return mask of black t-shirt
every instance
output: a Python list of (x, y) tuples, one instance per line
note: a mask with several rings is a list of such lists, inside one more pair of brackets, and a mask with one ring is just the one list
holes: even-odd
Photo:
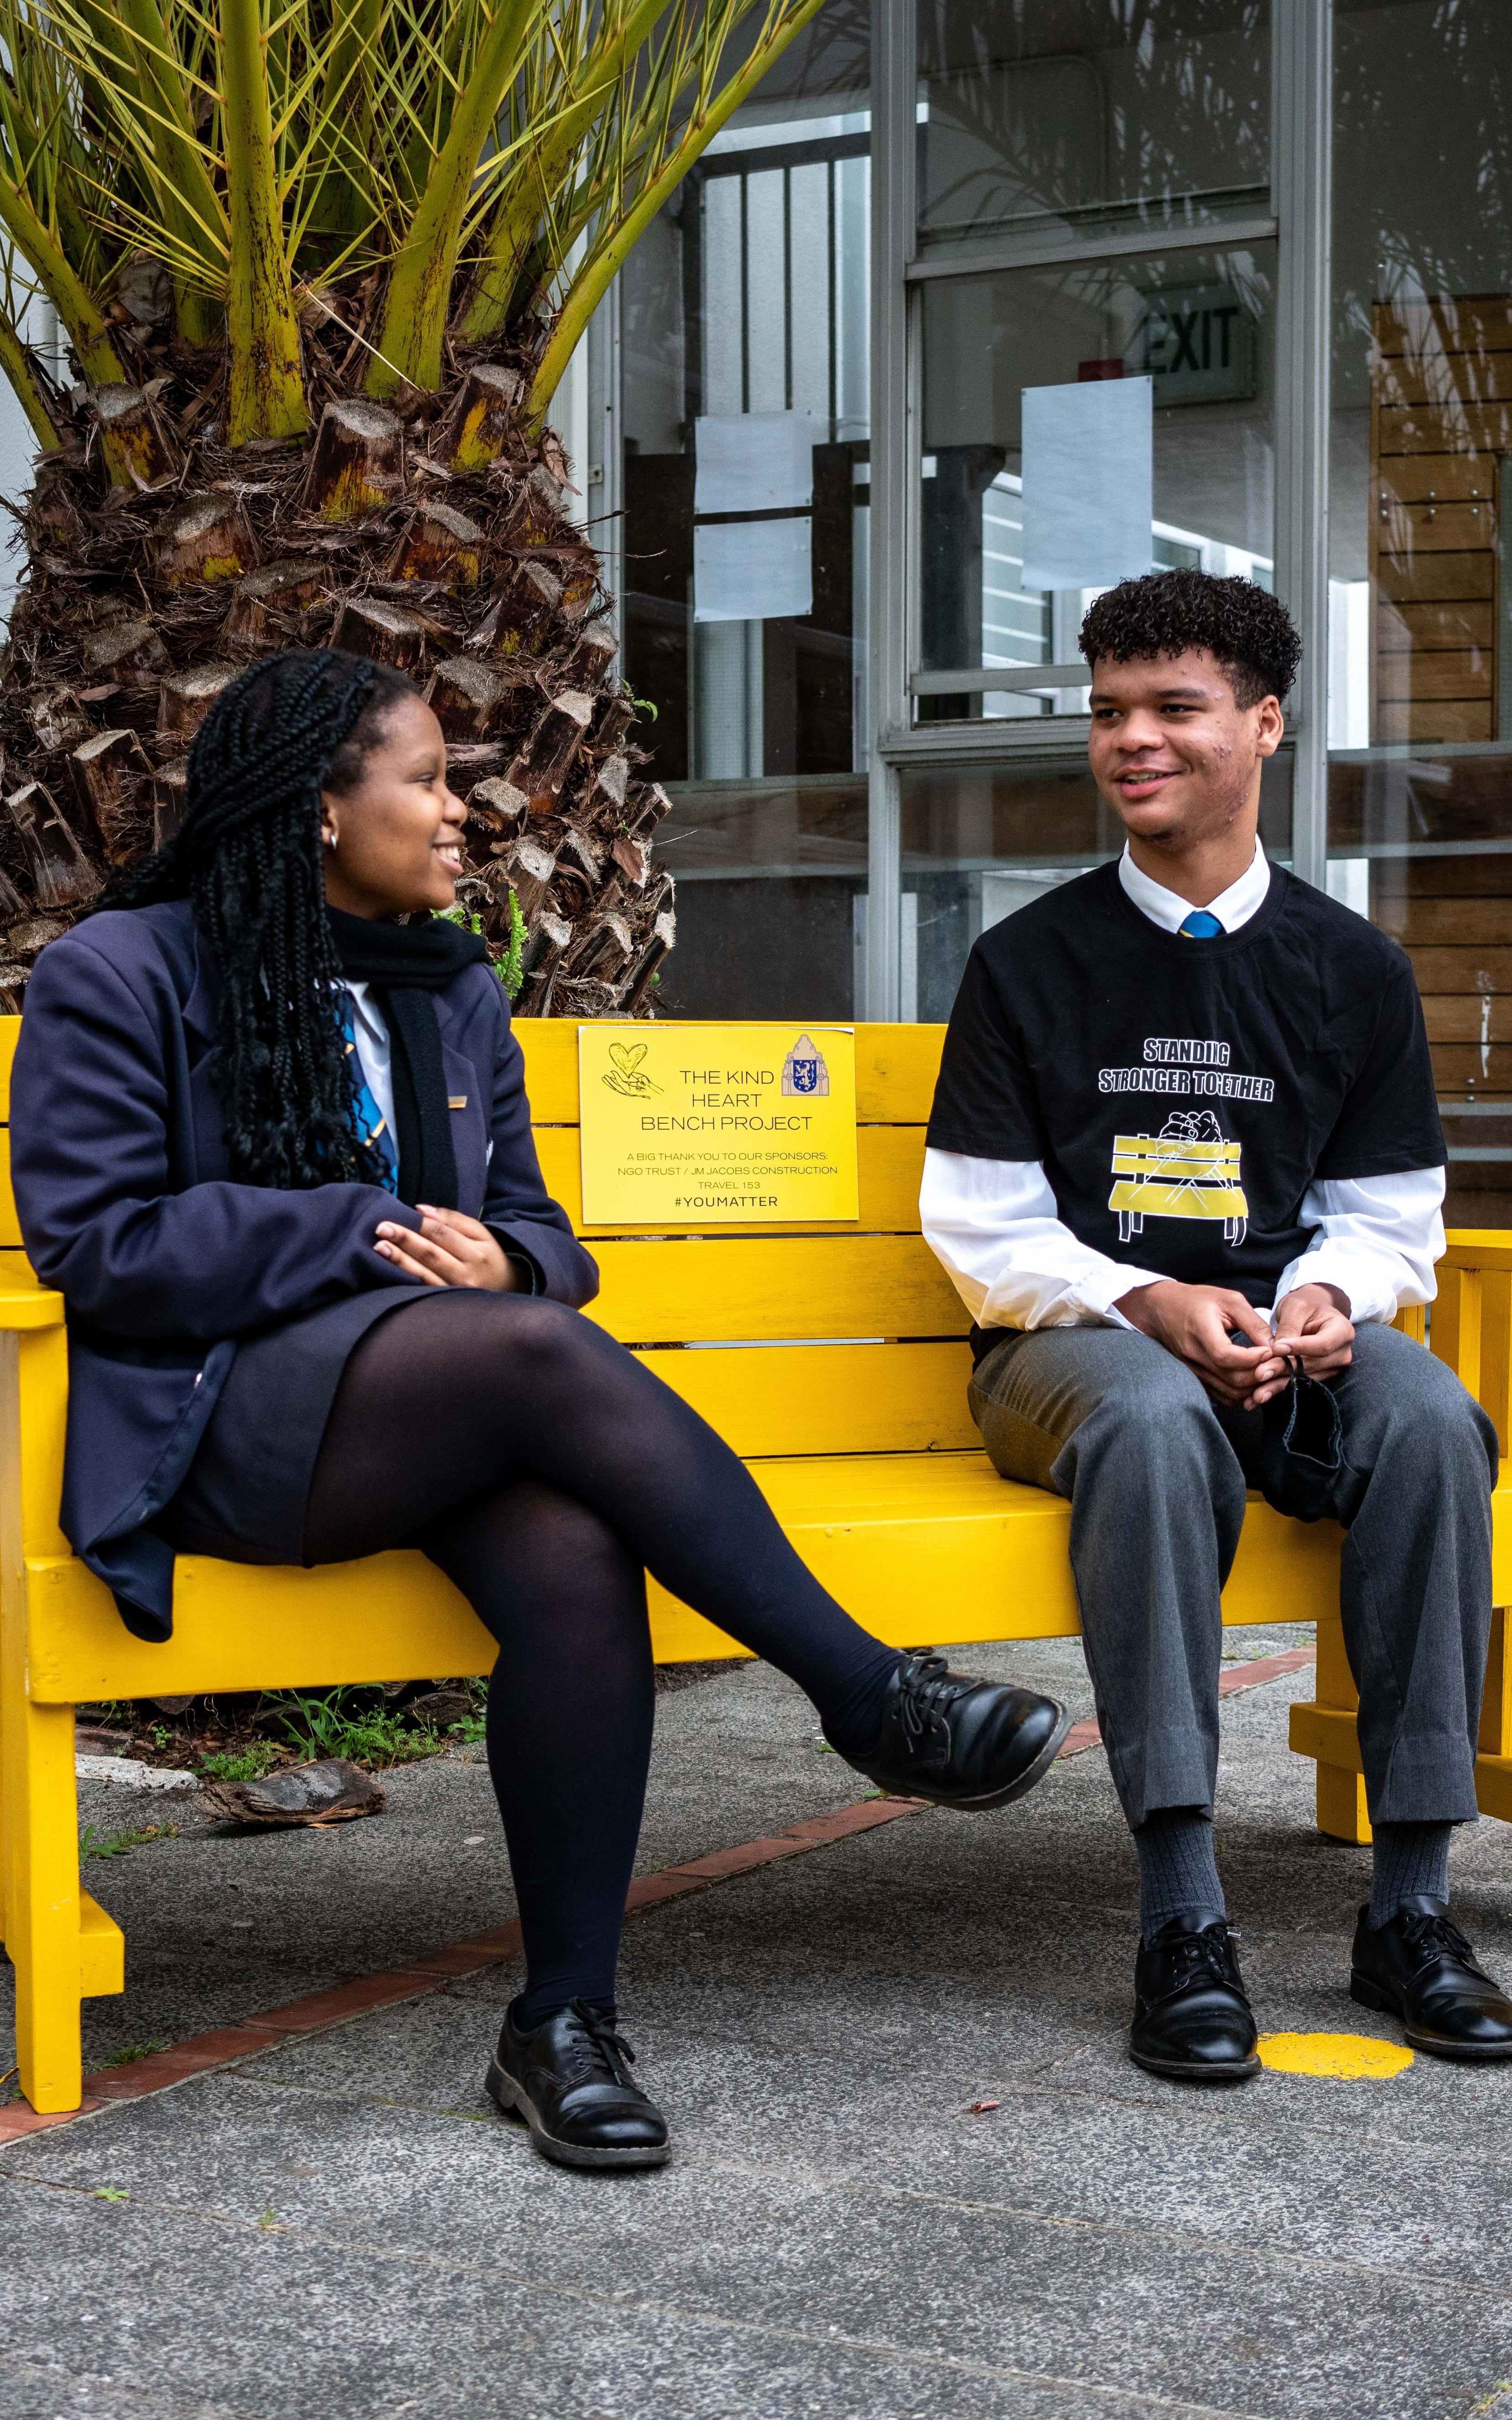
[(974, 945), (951, 1016), (927, 1137), (931, 1147), (973, 1156), (1043, 1163), (1063, 1222), (1088, 1248), (1185, 1282), (1228, 1285), (1266, 1308), (1283, 1271), (1317, 1231), (1302, 1221), (1302, 1198), (1315, 1180), (1373, 1177), (1441, 1166), (1445, 1156), (1421, 1004), (1406, 954), (1361, 916), (1274, 866), (1265, 902), (1237, 932), (1200, 941), (1165, 932), (1138, 910), (1111, 862), (1058, 888), (989, 929)]

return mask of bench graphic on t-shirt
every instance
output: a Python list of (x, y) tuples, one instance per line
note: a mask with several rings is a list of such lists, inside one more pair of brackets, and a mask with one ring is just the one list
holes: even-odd
[(1225, 1243), (1236, 1246), (1243, 1241), (1249, 1207), (1241, 1187), (1241, 1144), (1226, 1140), (1212, 1111), (1171, 1113), (1158, 1135), (1115, 1135), (1112, 1164), (1115, 1180), (1107, 1206), (1119, 1215), (1121, 1243), (1143, 1232), (1145, 1217), (1223, 1221)]

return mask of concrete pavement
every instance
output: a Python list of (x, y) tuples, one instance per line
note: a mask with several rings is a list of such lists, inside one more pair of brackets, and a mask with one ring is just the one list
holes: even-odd
[[(1242, 2090), (1201, 2095), (1143, 2076), (1125, 2058), (1135, 1869), (1099, 1751), (1062, 1763), (1026, 1803), (987, 1819), (924, 1813), (645, 1913), (628, 1930), (622, 2005), (643, 2072), (674, 2124), (674, 2164), (634, 2178), (579, 2178), (548, 2168), (485, 2100), (481, 2069), (517, 1971), (499, 1966), (0, 2151), (0, 2414), (6, 2420), (453, 2414), (482, 2420), (1067, 2420), (1154, 2413), (1279, 2420), (1459, 2420), (1512, 2408), (1512, 2072), (1416, 2062), (1391, 2080), (1350, 2083), (1270, 2072)], [(485, 1769), (454, 1757), (392, 1776), (389, 1814), (324, 1834), (180, 1836), (89, 1867), (89, 1885), (128, 1928), (130, 1992), (89, 2007), (91, 2056), (224, 2024), (506, 1920), (513, 1912)], [(1322, 1842), (1311, 1826), (1312, 1771), (1284, 1747), (1288, 1699), (1312, 1693), (1306, 1672), (1225, 1703), (1219, 1852), (1262, 2025), (1396, 2037), (1345, 1996), (1349, 1940), (1369, 1854)], [(861, 1796), (797, 1693), (763, 1667), (741, 1666), (662, 1701), (643, 1871), (777, 1830)], [(1456, 1843), (1456, 1909), (1493, 1971), (1512, 1977), (1512, 1833), (1486, 1823)], [(1052, 1684), (1090, 1712), (1078, 1648), (1066, 1642), (960, 1652), (960, 1663)], [(1303, 1633), (1228, 1634), (1230, 1651), (1274, 1652)], [(127, 1793), (111, 1789), (104, 1820), (122, 1829)]]

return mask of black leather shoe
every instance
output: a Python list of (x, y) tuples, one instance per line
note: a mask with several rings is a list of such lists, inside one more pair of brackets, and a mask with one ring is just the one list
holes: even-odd
[(1406, 1900), (1381, 1928), (1370, 1929), (1367, 1906), (1360, 1909), (1351, 1962), (1350, 1997), (1359, 2004), (1400, 2018), (1409, 2045), (1443, 2058), (1473, 2061), (1512, 2057), (1512, 2002), (1480, 1967), (1467, 1940), (1448, 1917), (1444, 1901), (1422, 1894)]
[(1131, 2036), (1131, 2055), (1136, 2063), (1152, 2073), (1192, 2082), (1236, 2082), (1259, 2072), (1256, 2023), (1242, 1985), (1231, 1932), (1222, 1920), (1202, 1925), (1197, 1917), (1178, 1916), (1163, 1925), (1149, 1943), (1141, 1942), (1136, 1961), (1134, 2014)]
[(889, 1795), (917, 1797), (962, 1808), (992, 1808), (1025, 1794), (1049, 1769), (1070, 1727), (1070, 1714), (1058, 1701), (1008, 1685), (952, 1673), (941, 1655), (907, 1657), (890, 1682), (877, 1741), (870, 1753), (858, 1757), (837, 1745), (837, 1752)]
[(486, 2089), (502, 2112), (518, 2116), (529, 2126), (535, 2148), (550, 2161), (568, 2166), (597, 2169), (656, 2166), (670, 2157), (667, 2125), (659, 2111), (626, 2072), (634, 2055), (608, 2020), (579, 1999), (552, 2015), (532, 2032), (520, 2032), (508, 2011), (486, 2080)]

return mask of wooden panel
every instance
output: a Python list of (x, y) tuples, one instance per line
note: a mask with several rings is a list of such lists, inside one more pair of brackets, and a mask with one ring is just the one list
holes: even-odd
[[(1438, 454), (1445, 451), (1449, 414), (1422, 406), (1382, 407), (1379, 412), (1379, 451), (1382, 458), (1407, 454)], [(1453, 431), (1458, 450), (1493, 455), (1512, 449), (1512, 406), (1504, 403), (1458, 405), (1453, 408)]]
[(1471, 645), (1489, 648), (1494, 644), (1494, 608), (1489, 600), (1454, 603), (1400, 603), (1380, 613), (1378, 623), (1378, 646), (1382, 657), (1402, 649), (1461, 649)]
[[(930, 1024), (860, 1024), (856, 1027), (857, 1116), (862, 1123), (926, 1124), (930, 1113), (946, 1028)], [(577, 1124), (579, 1111), (577, 1021), (571, 1020), (521, 1020), (515, 1027), (526, 1058), (527, 1081), (534, 1120), (540, 1124)], [(778, 1033), (787, 1034), (790, 1025), (765, 1019)]]
[(1455, 898), (1512, 893), (1512, 854), (1486, 852), (1469, 855), (1382, 858), (1372, 861), (1374, 898), (1385, 907), (1405, 897), (1432, 896)]
[(652, 1351), (641, 1356), (649, 1367), (711, 1423), (735, 1450), (745, 1456), (961, 1450), (980, 1445), (965, 1399), (972, 1363), (968, 1345), (963, 1342)]
[(1419, 352), (1382, 357), (1381, 372), (1381, 396), (1383, 408), (1415, 405), (1436, 409), (1452, 423), (1462, 405), (1512, 401), (1512, 351), (1451, 351), (1429, 348)]
[(1512, 1001), (1505, 995), (1434, 996), (1425, 998), (1425, 1016), (1429, 1041), (1433, 1044), (1473, 1043), (1512, 1044)]
[(1484, 740), (1492, 737), (1492, 706), (1489, 698), (1485, 703), (1383, 704), (1378, 708), (1377, 740), (1382, 744), (1403, 741), (1436, 740), (1450, 741)]
[(1436, 1087), (1442, 1094), (1475, 1094), (1512, 1091), (1512, 1047), (1493, 1046), (1483, 1053), (1481, 1047), (1450, 1044), (1430, 1045)]
[[(1487, 944), (1512, 946), (1512, 896), (1483, 895), (1472, 897), (1412, 898), (1394, 905), (1390, 930), (1409, 947), (1416, 943), (1450, 944), (1467, 947)], [(1508, 885), (1512, 889), (1512, 861), (1506, 861)]]
[[(769, 1234), (854, 1234), (871, 1231), (919, 1233), (918, 1202), (924, 1154), (924, 1126), (859, 1126), (857, 1133), (860, 1218), (856, 1221), (765, 1226), (749, 1230), (723, 1225), (715, 1232), (725, 1236), (749, 1232)], [(545, 1126), (534, 1129), (537, 1148), (548, 1190), (568, 1212), (576, 1229), (590, 1242), (615, 1233), (705, 1233), (698, 1220), (688, 1220), (685, 1229), (663, 1220), (640, 1230), (625, 1226), (587, 1229), (581, 1225), (581, 1174), (578, 1127)]]
[(1416, 302), (1378, 302), (1373, 307), (1373, 328), (1376, 349), (1383, 355), (1440, 350), (1471, 351), (1504, 349), (1512, 344), (1512, 298), (1499, 293), (1483, 296), (1437, 298)]
[(801, 1236), (662, 1241), (613, 1240), (595, 1247), (603, 1289), (586, 1313), (625, 1342), (655, 1343), (753, 1339), (952, 1337), (965, 1334), (971, 1323), (960, 1298), (921, 1238), (903, 1236)]
[(1412, 954), (1413, 970), (1422, 993), (1473, 993), (1484, 987), (1498, 993), (1512, 992), (1512, 951), (1504, 948), (1475, 949), (1456, 947), (1416, 949)]
[(1494, 676), (1494, 657), (1490, 650), (1474, 649), (1460, 651), (1384, 652), (1378, 666), (1378, 692), (1382, 701), (1413, 699), (1422, 701), (1489, 699)]
[(1497, 528), (1494, 506), (1489, 502), (1420, 502), (1396, 504), (1380, 526), (1379, 535), (1386, 551), (1393, 555), (1412, 555), (1424, 552), (1437, 553), (1495, 546)]
[(1389, 600), (1439, 602), (1489, 598), (1494, 596), (1494, 556), (1489, 548), (1482, 551), (1405, 556), (1382, 554), (1376, 570), (1381, 593)]
[(1495, 469), (1492, 461), (1471, 453), (1451, 453), (1391, 457), (1381, 465), (1371, 488), (1372, 504), (1378, 507), (1381, 493), (1403, 503), (1470, 501), (1490, 498), (1494, 493)]

